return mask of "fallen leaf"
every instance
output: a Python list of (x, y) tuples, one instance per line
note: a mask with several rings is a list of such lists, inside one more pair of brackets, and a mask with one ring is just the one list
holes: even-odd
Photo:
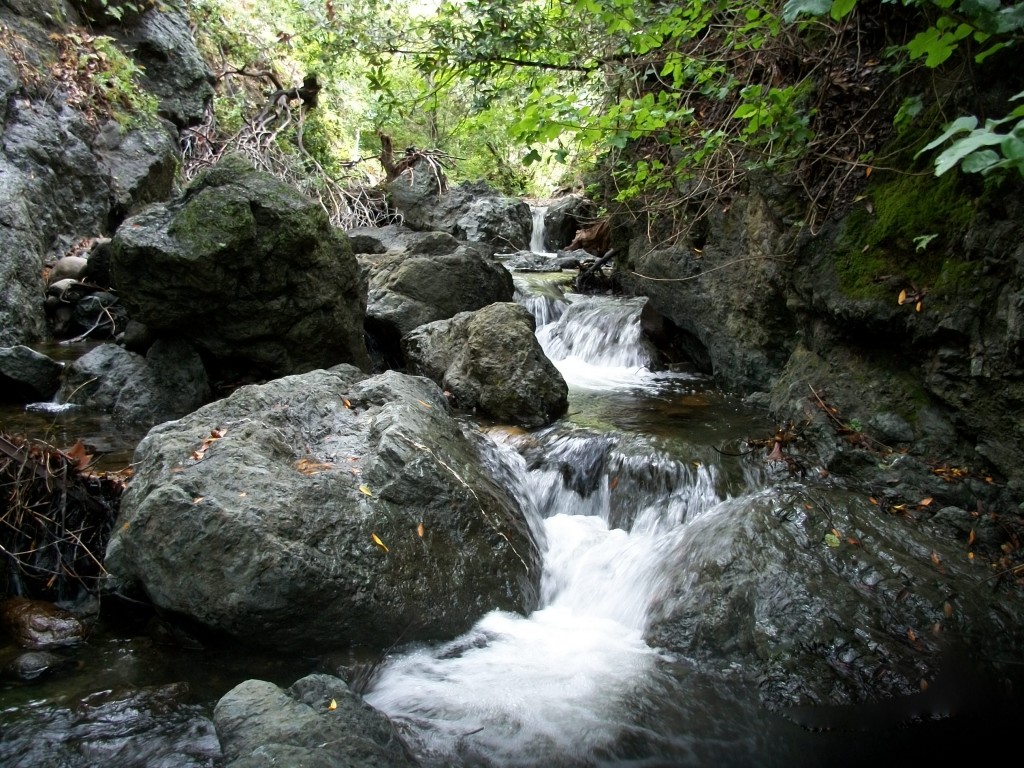
[(375, 532), (370, 534), (374, 543), (384, 550), (385, 552), (389, 552), (389, 549), (384, 543), (378, 536)]
[(372, 498), (373, 494), (369, 487), (365, 484), (361, 484), (358, 488), (359, 491), (365, 495)]
[(92, 456), (86, 452), (85, 446), (82, 440), (78, 439), (72, 447), (63, 452), (79, 470), (85, 470), (88, 466), (92, 458)]
[(343, 399), (343, 404), (345, 408), (350, 409), (352, 408), (351, 402), (347, 399)]
[(937, 566), (941, 565), (941, 557), (937, 552), (933, 551), (931, 554), (931, 561)]
[(311, 459), (305, 458), (298, 460), (295, 464), (295, 468), (304, 475), (309, 476), (334, 468), (334, 464), (327, 462), (316, 462)]
[(418, 524), (417, 531), (419, 537), (423, 539), (425, 532), (424, 524), (422, 522)]
[(927, 497), (921, 500), (918, 505), (922, 507), (927, 507), (933, 503), (933, 497)]
[(953, 608), (952, 604), (947, 601), (944, 605), (944, 614), (947, 618), (951, 618), (953, 614)]
[(205, 497), (200, 496), (195, 498), (194, 498), (192, 503), (195, 505), (201, 503), (204, 499)]
[(917, 643), (917, 637), (915, 632), (910, 628), (908, 628), (907, 633), (909, 640), (913, 643)]
[(418, 399), (417, 402), (418, 402), (426, 408), (431, 410), (432, 406), (426, 402), (422, 400)]
[(898, 297), (898, 305), (902, 305), (906, 302), (907, 298), (907, 292), (904, 288), (900, 293)]
[(838, 548), (840, 545), (840, 540), (836, 535), (832, 533), (825, 534), (824, 540), (827, 546), (831, 548)]
[(332, 711), (337, 709), (337, 704), (336, 699), (332, 698), (329, 703), (328, 705), (328, 709)]
[(873, 505), (878, 505), (878, 501), (873, 497), (869, 497), (869, 502)]
[(975, 530), (972, 528), (969, 534), (969, 537), (967, 542), (967, 546), (970, 547), (973, 543), (975, 539)]
[(615, 490), (618, 484), (619, 480), (619, 476), (614, 476), (609, 483), (609, 490)]

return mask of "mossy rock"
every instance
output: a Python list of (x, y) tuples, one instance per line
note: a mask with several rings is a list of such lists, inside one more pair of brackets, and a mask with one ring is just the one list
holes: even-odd
[(892, 283), (926, 289), (931, 296), (957, 296), (969, 288), (980, 265), (957, 257), (965, 234), (975, 218), (978, 202), (955, 173), (938, 179), (931, 175), (883, 173), (867, 189), (864, 203), (849, 214), (842, 224), (836, 242), (835, 266), (841, 291), (849, 298), (891, 300)]

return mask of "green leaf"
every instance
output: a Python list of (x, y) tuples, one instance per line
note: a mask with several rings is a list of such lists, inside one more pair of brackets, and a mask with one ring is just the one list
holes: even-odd
[(800, 14), (807, 14), (815, 16), (822, 16), (829, 12), (832, 5), (832, 0), (787, 0), (783, 8), (783, 20), (791, 24)]
[(838, 21), (848, 15), (854, 8), (856, 4), (856, 0), (834, 0), (830, 11), (830, 15), (833, 20)]
[(971, 153), (983, 147), (1001, 143), (1004, 137), (1002, 134), (995, 133), (980, 128), (968, 136), (956, 141), (935, 159), (935, 175), (940, 176), (956, 165)]
[(969, 116), (963, 116), (952, 122), (941, 135), (925, 146), (915, 154), (915, 158), (924, 152), (939, 146), (954, 135), (961, 132), (973, 130), (977, 125), (978, 121), (975, 116), (967, 115)]
[(972, 173), (983, 172), (998, 163), (1000, 159), (999, 155), (993, 150), (986, 149), (974, 152), (964, 157), (961, 163), (961, 170), (967, 173)]

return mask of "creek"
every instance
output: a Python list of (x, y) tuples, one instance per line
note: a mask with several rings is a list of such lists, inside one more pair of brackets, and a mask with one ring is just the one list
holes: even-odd
[[(539, 340), (570, 386), (570, 412), (555, 425), (528, 433), (493, 424), (481, 425), (493, 437), (492, 470), (521, 497), (544, 555), (540, 606), (527, 617), (494, 611), (483, 617), (470, 632), (439, 647), (398, 648), (375, 667), (364, 697), (394, 720), (424, 766), (746, 766), (855, 765), (908, 753), (919, 759), (946, 739), (970, 739), (965, 727), (921, 715), (904, 718), (899, 728), (809, 728), (764, 707), (744, 669), (712, 668), (647, 642), (649, 623), (680, 577), (688, 551), (710, 558), (728, 549), (727, 529), (738, 503), (772, 494), (772, 478), (761, 456), (740, 451), (746, 438), (769, 434), (766, 418), (694, 371), (653, 371), (638, 327), (642, 300), (568, 294), (561, 274), (516, 275), (517, 300), (534, 312)], [(240, 681), (254, 677), (286, 686), (313, 670), (336, 674), (366, 659), (320, 655), (314, 647), (306, 658), (284, 658), (228, 646), (188, 650), (137, 618), (105, 617), (84, 646), (62, 650), (59, 673), (34, 682), (0, 682), (0, 766), (215, 766), (220, 752), (210, 717), (216, 700)], [(74, 430), (58, 417), (47, 417), (50, 430)], [(0, 648), (0, 668), (19, 652)], [(107, 436), (115, 461), (124, 447)], [(852, 720), (863, 724), (870, 710), (858, 710)]]

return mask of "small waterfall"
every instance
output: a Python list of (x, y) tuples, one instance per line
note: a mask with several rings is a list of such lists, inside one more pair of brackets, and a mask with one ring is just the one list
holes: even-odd
[(532, 228), (530, 244), (529, 248), (531, 252), (540, 254), (547, 253), (546, 247), (545, 216), (548, 210), (547, 206), (534, 206), (532, 209)]
[[(621, 755), (632, 734), (644, 729), (636, 705), (665, 684), (665, 655), (644, 641), (648, 618), (672, 586), (673, 555), (691, 522), (712, 513), (723, 500), (715, 468), (673, 458), (627, 436), (616, 436), (560, 424), (529, 436), (492, 432), (493, 447), (484, 452), (502, 483), (520, 500), (543, 554), (540, 606), (528, 617), (495, 611), (484, 616), (470, 632), (438, 648), (418, 648), (388, 661), (364, 697), (397, 722), (425, 766), (590, 766), (600, 757)], [(640, 339), (639, 314), (644, 301), (562, 295), (560, 289), (541, 302), (560, 311), (534, 310), (541, 344), (570, 382), (570, 392), (589, 386), (603, 397), (634, 389), (652, 376)], [(517, 299), (525, 304), (537, 295), (536, 284), (517, 278)]]
[[(712, 470), (692, 470), (677, 464), (660, 477), (687, 478), (687, 483), (665, 495), (655, 482), (650, 492), (638, 492), (636, 483), (617, 502), (631, 507), (632, 528), (628, 530), (609, 525), (617, 484), (607, 470), (621, 462), (609, 437), (590, 434), (555, 435), (552, 441), (543, 446), (544, 458), (529, 469), (524, 461), (503, 461), (503, 472), (516, 465), (523, 474), (515, 486), (528, 491), (523, 500), (543, 542), (544, 563), (540, 607), (527, 617), (500, 612), (489, 613), (468, 634), (437, 649), (419, 649), (390, 662), (365, 698), (400, 723), (412, 725), (409, 735), (428, 765), (483, 765), (487, 766), (590, 765), (595, 752), (615, 751), (621, 735), (632, 727), (629, 701), (658, 684), (661, 653), (643, 641), (649, 611), (672, 585), (667, 566), (679, 539), (681, 517), (708, 512), (719, 503)], [(565, 466), (584, 467), (575, 479), (563, 470)], [(686, 502), (662, 504), (676, 494)]]

